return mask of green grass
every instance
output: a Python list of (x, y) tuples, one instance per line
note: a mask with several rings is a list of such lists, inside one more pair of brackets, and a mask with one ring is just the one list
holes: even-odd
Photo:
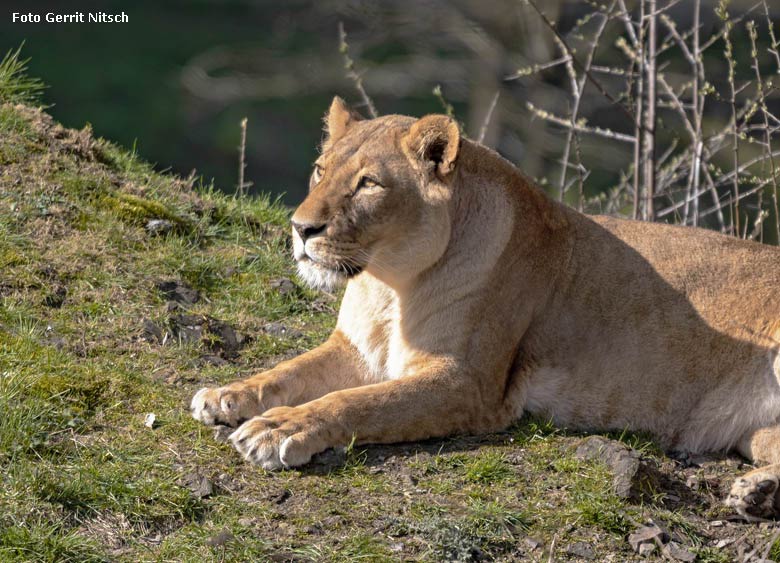
[(34, 103), (38, 101), (41, 93), (45, 87), (42, 81), (36, 78), (30, 77), (26, 74), (28, 59), (21, 59), (22, 45), (16, 49), (10, 49), (0, 61), (0, 102), (17, 103)]

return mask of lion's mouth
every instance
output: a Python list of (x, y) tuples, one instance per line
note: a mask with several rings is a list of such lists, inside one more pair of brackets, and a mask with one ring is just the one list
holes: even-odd
[(297, 260), (299, 263), (311, 265), (325, 270), (351, 278), (356, 276), (363, 272), (364, 266), (348, 260), (338, 260), (331, 262), (326, 262), (313, 257), (305, 251)]

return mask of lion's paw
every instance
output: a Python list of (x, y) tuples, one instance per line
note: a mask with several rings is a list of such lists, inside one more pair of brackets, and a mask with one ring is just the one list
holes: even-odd
[(248, 461), (269, 470), (275, 470), (303, 465), (309, 461), (316, 454), (336, 444), (329, 444), (322, 438), (324, 425), (321, 420), (300, 408), (280, 407), (268, 411), (247, 421), (228, 437), (238, 452)]
[(752, 521), (771, 519), (778, 517), (780, 506), (780, 475), (771, 469), (780, 469), (780, 465), (764, 468), (760, 468), (750, 472), (736, 480), (733, 485), (725, 504), (732, 507), (747, 520)]
[(190, 407), (193, 418), (209, 425), (224, 425), (235, 427), (263, 411), (259, 403), (257, 393), (247, 387), (239, 388), (227, 386), (219, 388), (202, 388), (193, 397)]

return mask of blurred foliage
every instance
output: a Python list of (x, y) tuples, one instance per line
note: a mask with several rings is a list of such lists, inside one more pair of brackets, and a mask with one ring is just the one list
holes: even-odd
[[(249, 117), (246, 174), (255, 192), (286, 193), (286, 203), (300, 202), (321, 135), (321, 116), (335, 93), (358, 105), (361, 99), (346, 74), (338, 45), (338, 22), (344, 23), (356, 69), (381, 113), (421, 114), (442, 111), (436, 88), (471, 137), (477, 137), (495, 92), (502, 93), (484, 140), (538, 180), (557, 182), (566, 131), (544, 122), (527, 109), (527, 101), (564, 116), (570, 108), (569, 79), (561, 65), (508, 81), (519, 69), (543, 65), (561, 56), (553, 37), (526, 3), (515, 0), (396, 0), (385, 2), (346, 0), (272, 2), (267, 0), (138, 0), (132, 3), (115, 0), (69, 2), (68, 11), (128, 12), (129, 24), (12, 24), (7, 16), (0, 21), (0, 53), (24, 43), (23, 56), (31, 58), (28, 72), (50, 85), (43, 98), (53, 116), (67, 126), (80, 127), (90, 121), (96, 134), (135, 148), (140, 156), (187, 176), (193, 169), (228, 189), (237, 183), (240, 120)], [(592, 164), (583, 195), (592, 199), (620, 182), (619, 172), (631, 158), (631, 145), (582, 136), (580, 151)], [(593, 5), (582, 0), (555, 0), (539, 4), (578, 51), (584, 53)], [(604, 100), (587, 105), (588, 122), (631, 134), (626, 117)], [(689, 69), (679, 52), (668, 51), (658, 63), (674, 86), (685, 80)], [(599, 53), (605, 65), (627, 66), (612, 45), (623, 29), (615, 21), (606, 31)], [(747, 63), (738, 67), (739, 80), (750, 78), (750, 42), (741, 23), (733, 37), (736, 58)], [(58, 1), (5, 2), (6, 12), (67, 12)], [(701, 34), (709, 38), (721, 25), (715, 0), (702, 0)], [(691, 28), (691, 2), (674, 3), (668, 13), (682, 32)], [(717, 87), (727, 74), (719, 45), (712, 49)], [(766, 25), (759, 9), (759, 51), (767, 51)], [(735, 0), (728, 5), (732, 14), (742, 13), (754, 4)], [(724, 123), (730, 117), (727, 104), (716, 109)], [(768, 100), (773, 111), (779, 100), (774, 96)], [(628, 1), (628, 10), (635, 10), (637, 1)], [(661, 108), (660, 120), (671, 112)]]

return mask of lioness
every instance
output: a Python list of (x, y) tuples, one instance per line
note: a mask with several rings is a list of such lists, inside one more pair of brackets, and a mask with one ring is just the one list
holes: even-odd
[(780, 503), (780, 249), (703, 230), (584, 215), (551, 200), (497, 153), (460, 135), (456, 122), (442, 114), (416, 118), (394, 115), (365, 120), (336, 97), (326, 117), (327, 135), (310, 180), (310, 193), (292, 217), (294, 253), (302, 279), (325, 289), (347, 282), (336, 329), (325, 344), (265, 372), (220, 388), (202, 388), (192, 399), (193, 416), (204, 423), (238, 426), (229, 438), (244, 458), (269, 470), (306, 464), (316, 452), (350, 443), (389, 443), (504, 429), (528, 410), (571, 428), (649, 430), (668, 449), (695, 452), (735, 449), (750, 459), (771, 464), (738, 478), (727, 501), (748, 519), (777, 516)]

